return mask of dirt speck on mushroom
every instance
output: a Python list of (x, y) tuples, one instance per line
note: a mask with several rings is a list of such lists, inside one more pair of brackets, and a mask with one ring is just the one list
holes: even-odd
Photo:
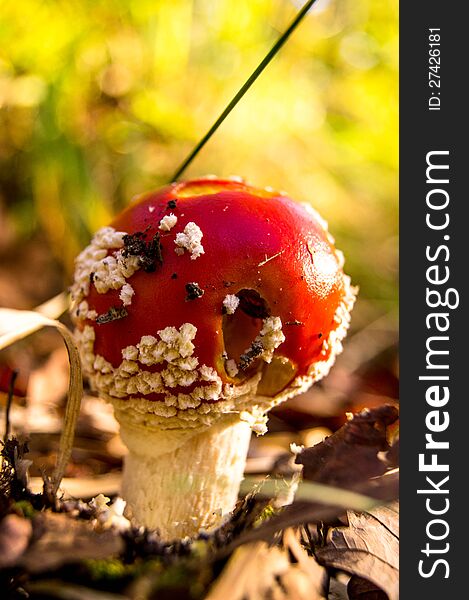
[(187, 293), (186, 297), (186, 301), (189, 301), (197, 299), (203, 296), (204, 292), (196, 282), (186, 283), (185, 288)]

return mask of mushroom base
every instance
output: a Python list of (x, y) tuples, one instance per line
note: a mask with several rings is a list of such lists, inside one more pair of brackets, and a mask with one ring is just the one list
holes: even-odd
[(146, 432), (142, 429), (121, 422), (121, 436), (129, 451), (124, 464), (122, 494), (127, 503), (127, 515), (134, 524), (157, 530), (165, 540), (196, 536), (200, 530), (209, 530), (221, 525), (226, 514), (233, 510), (243, 475), (251, 432), (250, 425), (236, 417), (222, 419), (211, 427), (201, 431), (165, 430)]

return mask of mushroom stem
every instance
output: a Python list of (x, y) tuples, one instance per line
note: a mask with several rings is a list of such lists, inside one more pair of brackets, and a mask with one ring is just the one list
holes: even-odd
[(220, 526), (225, 515), (234, 509), (243, 475), (251, 432), (250, 425), (236, 417), (223, 419), (217, 424), (196, 434), (179, 430), (179, 434), (171, 430), (152, 431), (150, 437), (141, 429), (121, 421), (121, 436), (130, 451), (125, 460), (122, 487), (122, 494), (127, 503), (127, 512), (133, 523), (158, 530), (164, 540), (170, 540), (187, 536), (195, 537), (201, 529), (208, 530)]

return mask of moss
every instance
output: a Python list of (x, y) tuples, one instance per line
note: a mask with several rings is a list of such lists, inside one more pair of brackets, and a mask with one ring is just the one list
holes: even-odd
[(29, 501), (25, 500), (19, 500), (12, 505), (12, 512), (13, 512), (28, 519), (32, 519), (37, 512)]
[(204, 559), (209, 551), (208, 544), (206, 540), (196, 540), (192, 543), (191, 550), (191, 555), (195, 558), (200, 559)]
[(136, 565), (127, 565), (117, 558), (111, 558), (109, 559), (88, 559), (83, 561), (83, 565), (87, 571), (91, 579), (96, 582), (101, 581), (113, 581), (122, 579), (134, 575), (136, 570)]
[[(174, 564), (166, 568), (154, 581), (152, 587), (152, 598), (171, 597), (181, 597), (197, 600), (206, 596), (207, 588), (213, 578), (213, 574), (211, 568), (204, 564), (199, 562), (192, 563), (188, 560), (187, 562)], [(165, 591), (170, 593), (164, 594)]]
[(276, 510), (271, 504), (267, 504), (262, 511), (258, 516), (254, 522), (254, 527), (256, 527), (260, 525), (265, 521), (267, 521), (271, 518), (276, 514)]

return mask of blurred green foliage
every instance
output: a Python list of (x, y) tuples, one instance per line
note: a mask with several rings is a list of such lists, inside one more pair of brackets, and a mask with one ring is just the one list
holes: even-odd
[[(6, 219), (20, 241), (40, 232), (67, 273), (71, 271), (74, 256), (89, 238), (91, 232), (104, 224), (136, 194), (164, 184), (295, 15), (300, 3), (282, 0), (2, 0), (0, 22), (0, 219)], [(395, 308), (397, 293), (397, 270), (398, 64), (398, 3), (392, 0), (321, 0), (184, 176), (240, 174), (253, 184), (286, 190), (293, 197), (310, 201), (330, 223), (330, 229), (346, 256), (347, 270), (360, 285), (362, 297), (370, 299), (381, 311)]]

